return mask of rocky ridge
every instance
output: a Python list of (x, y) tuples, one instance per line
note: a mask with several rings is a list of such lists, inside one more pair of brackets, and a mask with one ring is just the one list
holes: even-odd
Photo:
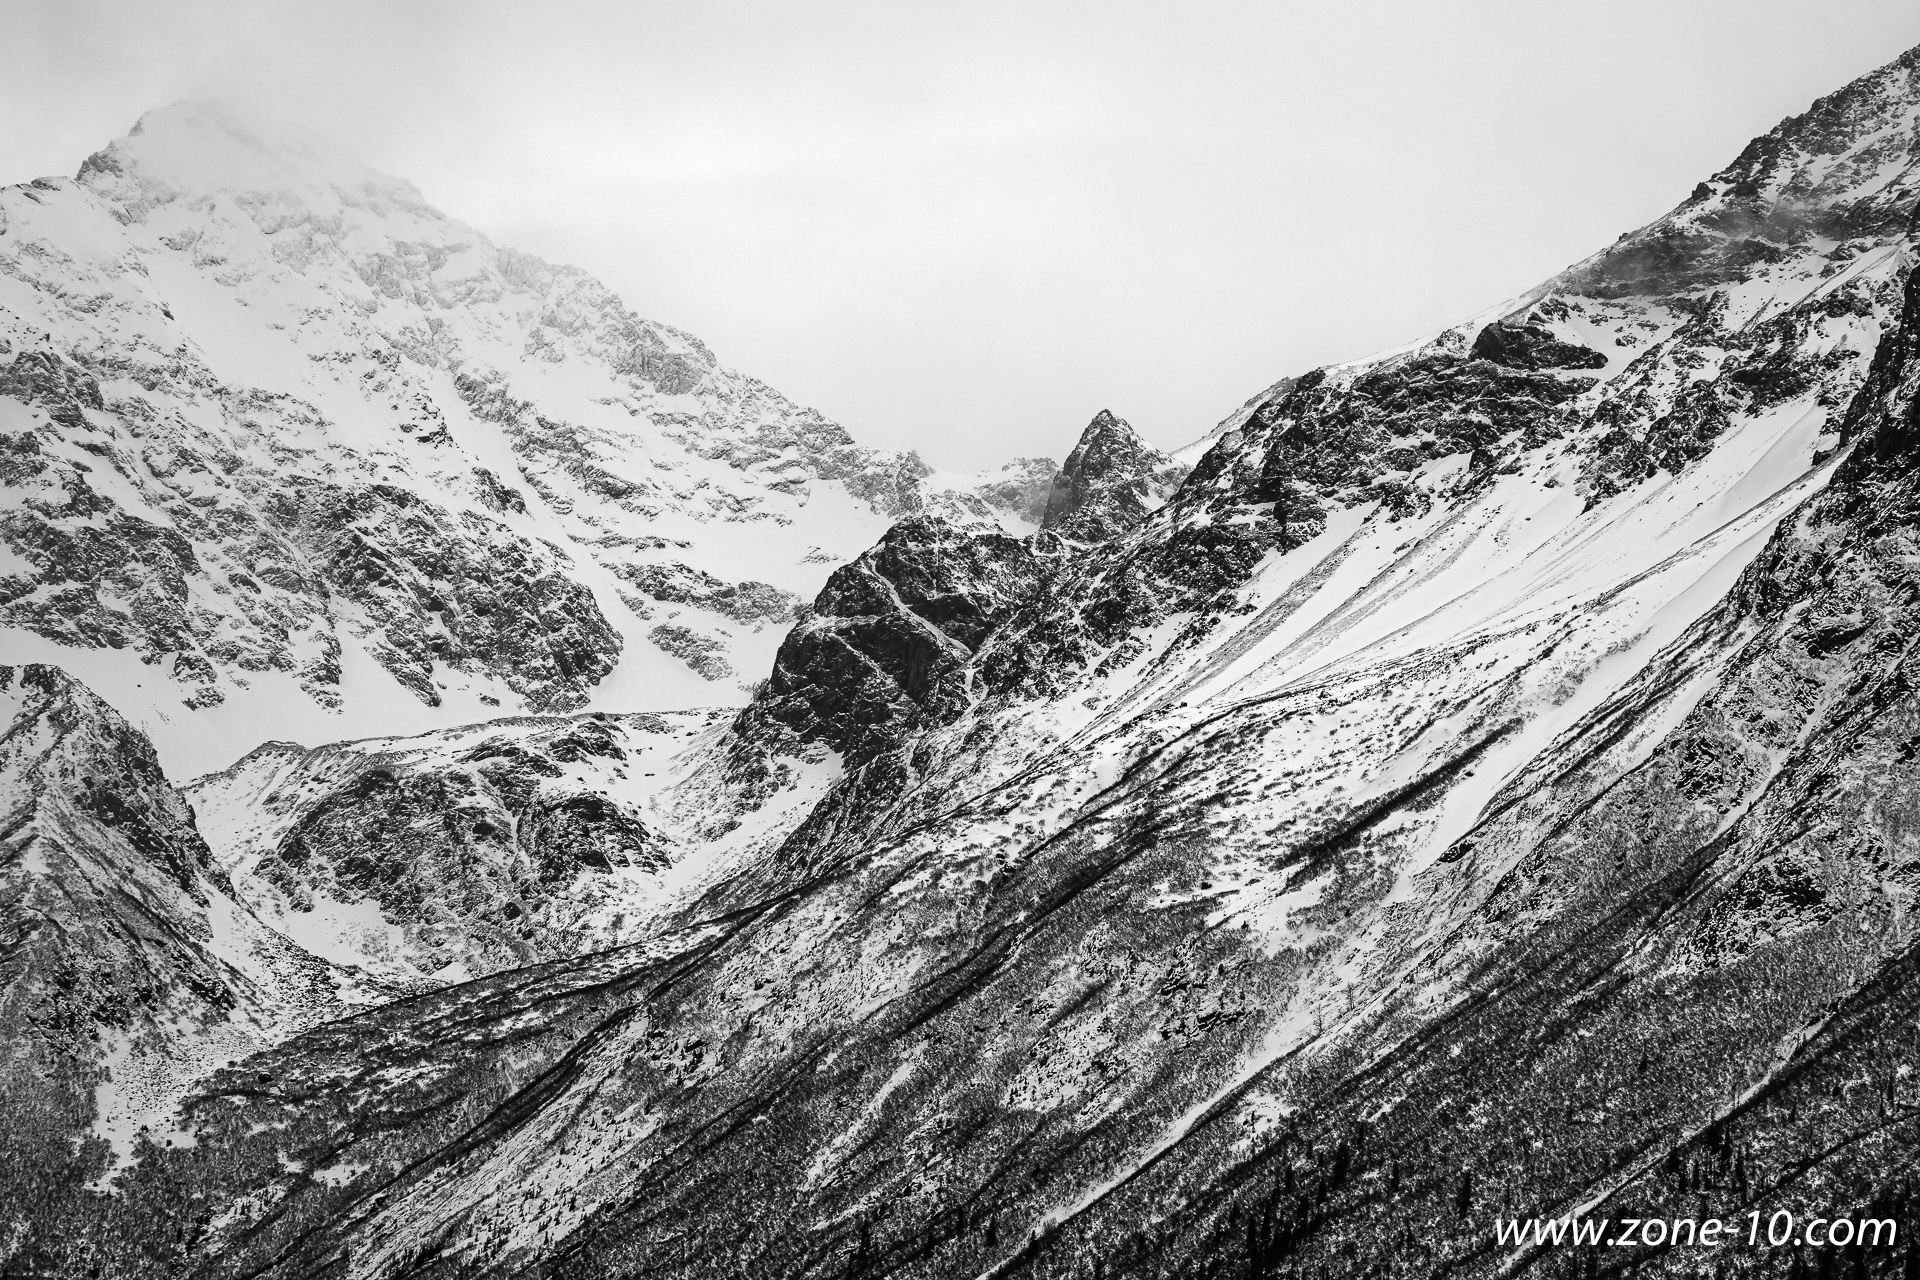
[(614, 948), (642, 937), (680, 882), (712, 873), (762, 836), (762, 826), (796, 821), (789, 812), (815, 798), (822, 783), (800, 784), (756, 809), (723, 782), (714, 787), (709, 762), (729, 720), (723, 711), (706, 711), (512, 718), (407, 738), (363, 740), (309, 750), (289, 743), (266, 743), (227, 769), (195, 780), (182, 789), (211, 845), (211, 857), (247, 911), (324, 957), (405, 990), (425, 990), (502, 970)]

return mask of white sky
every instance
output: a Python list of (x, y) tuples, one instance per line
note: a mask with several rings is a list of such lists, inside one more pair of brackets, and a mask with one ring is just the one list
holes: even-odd
[(1163, 445), (1184, 444), (1276, 377), (1404, 342), (1516, 293), (1667, 209), (1779, 119), (1920, 41), (1920, 7), (1907, 0), (1344, 0), (1314, 3), (774, 3), (202, 3), (0, 0), (0, 182), (67, 173), (146, 110), (188, 96), (219, 96), (326, 131), (501, 241), (594, 271), (642, 313), (697, 332), (726, 360), (843, 422), (865, 443), (919, 448), (935, 465), (975, 468), (1021, 453), (1062, 457), (1088, 417), (1107, 406)]

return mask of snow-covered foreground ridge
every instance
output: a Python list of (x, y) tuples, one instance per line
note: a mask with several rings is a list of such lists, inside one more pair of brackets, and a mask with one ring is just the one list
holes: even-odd
[[(1035, 534), (916, 512), (829, 576), (738, 714), (533, 716), (311, 751), (276, 743), (187, 788), (199, 825), (165, 824), (153, 865), (193, 864), (234, 916), (355, 1001), (387, 982), (415, 994), (317, 1027), (188, 1083), (162, 1140), (137, 1141), (95, 1101), (102, 1054), (184, 1061), (221, 1023), (221, 977), (192, 1025), (147, 1014), (133, 1036), (103, 1002), (67, 1038), (35, 1038), (38, 1090), (0, 1120), (63, 1135), (21, 1158), (37, 1187), (15, 1254), (110, 1274), (269, 1275), (1251, 1276), (1581, 1274), (1584, 1258), (1497, 1252), (1492, 1217), (1906, 1214), (1920, 1135), (1920, 960), (1911, 921), (1920, 883), (1920, 278), (1912, 273), (1920, 183), (1920, 50), (1766, 133), (1668, 215), (1501, 309), (1388, 356), (1282, 378), (1232, 415), (1186, 472), (1103, 413), (1052, 485)], [(8, 998), (51, 1025), (59, 966), (93, 949), (41, 933)], [(1619, 1250), (1610, 1264), (1697, 1275), (1692, 1253)], [(153, 897), (188, 935), (202, 899)], [(268, 1011), (279, 977), (236, 969)], [(21, 884), (57, 875), (31, 844)], [(1908, 1243), (1862, 1267), (1920, 1266)], [(1786, 1255), (1727, 1261), (1755, 1276)]]

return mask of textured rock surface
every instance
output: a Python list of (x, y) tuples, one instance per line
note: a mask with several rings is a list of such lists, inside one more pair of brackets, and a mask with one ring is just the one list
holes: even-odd
[(1103, 409), (1089, 424), (1053, 480), (1041, 524), (1042, 529), (1076, 540), (1101, 541), (1132, 529), (1162, 503), (1184, 477), (1186, 469), (1142, 440), (1129, 424)]
[(878, 545), (834, 572), (812, 606), (811, 613), (783, 642), (767, 685), (742, 721), (741, 732), (750, 737), (766, 733), (769, 721), (785, 728), (798, 744), (820, 743), (856, 762), (900, 741), (915, 726), (950, 723), (974, 701), (971, 664), (975, 651), (1000, 620), (1037, 590), (1044, 578), (1042, 559), (1025, 540), (920, 516), (895, 525)]
[(390, 992), (323, 963), (264, 926), (237, 904), (184, 799), (165, 781), (150, 743), (115, 712), (56, 667), (0, 665), (0, 968), (0, 1020), (7, 1050), (0, 1060), (0, 1203), (6, 1206), (8, 1270), (26, 1273), (60, 1265), (45, 1250), (78, 1226), (71, 1197), (168, 1133), (171, 1104), (185, 1082), (346, 1008)]

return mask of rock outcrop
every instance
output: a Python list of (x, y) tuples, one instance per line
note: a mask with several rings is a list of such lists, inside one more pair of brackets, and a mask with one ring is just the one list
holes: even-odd
[(378, 986), (354, 992), (354, 975), (325, 964), (261, 924), (237, 904), (186, 803), (161, 773), (152, 745), (111, 708), (55, 666), (0, 666), (0, 969), (0, 1025), (6, 1028), (0, 1087), (0, 1201), (7, 1206), (6, 1267), (13, 1271), (58, 1270), (67, 1245), (91, 1231), (97, 1188), (130, 1159), (170, 1139), (173, 1102), (188, 1081), (348, 1007), (349, 1002), (391, 996)]
[(1089, 424), (1053, 480), (1040, 528), (1079, 541), (1105, 541), (1138, 526), (1176, 487), (1186, 472), (1171, 457), (1152, 448), (1125, 422), (1103, 409)]
[(224, 772), (196, 780), (187, 790), (241, 899), (264, 920), (398, 986), (416, 989), (621, 944), (643, 931), (662, 892), (661, 876), (682, 853), (673, 818), (657, 808), (665, 784), (650, 781), (692, 733), (718, 718), (718, 712), (675, 715), (589, 713), (578, 717), (522, 718), (417, 738), (376, 740), (307, 750), (287, 743), (266, 744)]
[(767, 684), (743, 718), (742, 731), (752, 736), (768, 721), (782, 726), (798, 744), (821, 743), (854, 763), (896, 744), (915, 726), (948, 723), (972, 704), (971, 663), (975, 651), (998, 623), (1039, 589), (1044, 565), (1026, 540), (920, 516), (894, 525), (879, 544), (832, 574), (804, 621), (784, 640)]

